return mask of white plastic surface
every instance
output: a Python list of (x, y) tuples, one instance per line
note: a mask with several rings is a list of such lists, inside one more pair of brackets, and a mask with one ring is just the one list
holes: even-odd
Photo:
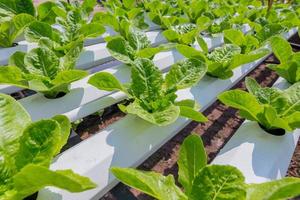
[[(274, 136), (267, 133), (261, 129), (257, 123), (246, 120), (229, 141), (219, 153), (212, 163), (214, 164), (231, 165), (236, 167), (243, 172), (247, 183), (259, 183), (282, 178), (285, 176), (300, 135), (300, 130), (298, 129), (291, 133), (287, 133), (283, 136)], [(289, 85), (284, 79), (280, 78), (273, 86), (281, 89), (285, 89), (289, 87)]]

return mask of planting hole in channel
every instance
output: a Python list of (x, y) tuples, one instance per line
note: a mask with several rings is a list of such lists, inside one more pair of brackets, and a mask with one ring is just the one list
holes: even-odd
[(261, 128), (266, 132), (272, 135), (277, 136), (281, 136), (285, 135), (286, 131), (285, 130), (280, 128), (274, 129), (268, 129), (263, 126), (264, 125), (259, 124), (260, 128)]

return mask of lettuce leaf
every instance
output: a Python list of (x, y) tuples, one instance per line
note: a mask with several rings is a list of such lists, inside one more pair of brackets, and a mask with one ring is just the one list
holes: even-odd
[(270, 40), (272, 50), (277, 58), (278, 58), (280, 62), (279, 66), (275, 64), (267, 66), (274, 70), (282, 77), (292, 84), (297, 83), (300, 79), (300, 55), (299, 53), (295, 53), (292, 51), (292, 47), (290, 45), (286, 40), (279, 36), (275, 36), (277, 37), (272, 37)]
[(52, 119), (32, 122), (29, 115), (25, 110), (18, 102), (8, 95), (0, 94), (1, 114), (0, 119), (0, 128), (3, 133), (0, 139), (1, 144), (0, 151), (0, 155), (1, 159), (0, 164), (0, 199), (15, 200), (20, 200), (35, 193), (39, 190), (47, 186), (54, 186), (74, 192), (79, 192), (94, 188), (96, 185), (90, 180), (75, 173), (70, 170), (65, 170), (51, 171), (49, 167), (52, 160), (61, 150), (70, 134), (70, 122), (66, 116), (56, 116)]

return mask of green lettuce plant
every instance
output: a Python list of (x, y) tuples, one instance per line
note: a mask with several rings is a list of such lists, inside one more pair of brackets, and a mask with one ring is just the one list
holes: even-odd
[(107, 48), (111, 55), (116, 59), (126, 64), (131, 64), (137, 57), (151, 58), (160, 51), (167, 50), (173, 47), (175, 45), (168, 44), (164, 44), (154, 47), (151, 46), (151, 43), (144, 32), (138, 29), (123, 21), (122, 25), (127, 27), (123, 29), (124, 31), (122, 35), (106, 38), (107, 42)]
[(199, 34), (200, 36), (200, 30), (197, 29), (197, 25), (189, 23), (190, 24), (182, 24), (174, 26), (171, 26), (170, 29), (164, 31), (163, 34), (164, 36), (168, 41), (176, 43), (189, 45), (192, 44), (196, 41), (196, 38)]
[[(89, 23), (93, 17), (93, 12), (95, 7), (97, 3), (97, 1), (91, 0), (74, 0), (67, 2), (69, 1), (61, 0), (58, 0), (54, 1), (47, 1), (41, 4), (37, 7), (38, 16), (37, 16), (39, 21), (45, 22), (50, 24), (59, 23), (60, 25), (60, 21), (64, 21), (69, 20), (67, 23), (73, 23), (72, 20), (76, 20), (78, 26), (83, 25), (89, 24)], [(71, 21), (68, 19), (66, 18), (71, 18)], [(92, 28), (92, 26), (89, 27)]]
[(14, 43), (18, 36), (22, 34), (25, 27), (33, 21), (35, 20), (35, 12), (32, 0), (23, 0), (25, 1), (17, 0), (0, 0), (0, 47), (12, 47)]
[[(0, 47), (9, 47), (13, 46), (15, 41), (23, 33), (25, 28), (32, 22), (37, 21), (44, 22), (50, 24), (50, 25), (56, 23), (55, 19), (62, 13), (61, 9), (70, 5), (63, 1), (59, 1), (55, 2), (49, 1), (44, 2), (35, 7), (33, 4), (32, 0), (0, 0)], [(88, 0), (92, 2), (94, 1)]]
[(202, 17), (198, 18), (197, 23), (198, 24), (189, 23), (181, 24), (174, 26), (170, 26), (169, 29), (164, 31), (163, 34), (166, 39), (171, 42), (181, 44), (188, 45), (192, 45), (196, 40), (200, 46), (203, 50), (208, 51), (207, 46), (204, 40), (200, 34), (201, 32), (205, 30), (210, 26), (211, 22), (211, 20), (207, 17)]
[(106, 9), (106, 12), (97, 12), (94, 16), (92, 21), (95, 22), (101, 23), (112, 28), (117, 32), (121, 32), (122, 30), (122, 26), (120, 26), (120, 22), (124, 20), (126, 21), (131, 25), (140, 29), (146, 29), (150, 26), (147, 25), (145, 21), (145, 16), (143, 8), (137, 7), (137, 2), (139, 1), (133, 0), (123, 0), (125, 1), (117, 0), (109, 0), (104, 2), (103, 3)]
[(182, 0), (178, 0), (178, 5), (186, 16), (188, 17), (190, 23), (192, 23), (196, 24), (198, 19), (199, 18), (209, 10), (209, 2), (205, 0), (194, 0), (188, 1)]
[(231, 17), (234, 13), (234, 5), (227, 4), (226, 2), (211, 2), (204, 0), (194, 0), (190, 1), (180, 0), (178, 2), (178, 6), (182, 9), (183, 13), (188, 17), (190, 23), (196, 24), (199, 25), (199, 21), (198, 23), (199, 18), (207, 17), (210, 21), (210, 23), (205, 30), (210, 34), (215, 34), (220, 33), (223, 31), (232, 27), (232, 25), (230, 22)]
[(247, 184), (243, 175), (237, 168), (227, 165), (207, 165), (207, 157), (202, 140), (196, 135), (191, 135), (185, 139), (179, 151), (179, 157), (177, 162), (179, 170), (178, 173), (178, 182), (182, 185), (183, 189), (182, 189), (176, 185), (174, 177), (172, 175), (164, 176), (158, 173), (152, 172), (147, 172), (129, 168), (112, 167), (111, 171), (115, 177), (125, 184), (141, 191), (159, 200), (213, 200), (218, 199), (241, 200), (279, 200), (292, 198), (300, 194), (300, 178), (284, 178), (282, 179), (259, 184)]
[(54, 28), (47, 23), (36, 21), (31, 23), (25, 30), (25, 39), (30, 42), (39, 43), (40, 46), (46, 46), (56, 52), (57, 55), (62, 54), (60, 55), (65, 55), (75, 44), (83, 48), (83, 41), (90, 38), (94, 38), (100, 36), (105, 32), (105, 28), (101, 24), (97, 23), (84, 23), (81, 18), (78, 12), (73, 11), (69, 11), (67, 14), (66, 19), (62, 18), (57, 18), (57, 22), (60, 24), (59, 28)]
[(294, 53), (289, 43), (284, 39), (281, 37), (277, 36), (272, 38), (271, 38), (270, 42), (271, 44), (272, 50), (277, 58), (279, 59), (280, 63), (279, 65), (275, 64), (269, 65), (267, 66), (274, 70), (282, 77), (292, 84), (300, 81), (300, 53)]
[(69, 84), (82, 78), (88, 75), (87, 71), (77, 70), (73, 69), (77, 58), (80, 52), (77, 48), (72, 48), (66, 55), (60, 58), (54, 52), (49, 49), (45, 47), (39, 47), (34, 49), (27, 53), (21, 52), (17, 52), (12, 55), (9, 61), (9, 66), (0, 66), (0, 84), (6, 84), (13, 85), (18, 87), (30, 89), (44, 94), (48, 98), (55, 98), (60, 94), (69, 92)]
[(249, 53), (254, 50), (258, 49), (260, 45), (259, 41), (253, 35), (249, 34), (247, 34), (245, 35), (242, 31), (234, 29), (229, 29), (224, 31), (224, 39), (225, 43), (229, 44), (233, 44), (238, 46), (241, 48), (241, 52), (242, 54)]
[(127, 84), (122, 84), (112, 75), (110, 73), (102, 72), (96, 74), (91, 77), (88, 82), (95, 87), (101, 90), (112, 91), (118, 90), (124, 92), (132, 102), (127, 106), (119, 105), (122, 111), (139, 116), (141, 118), (153, 124), (160, 126), (166, 126), (176, 121), (179, 116), (185, 117), (201, 122), (208, 120), (198, 111), (200, 109), (198, 104), (192, 100), (175, 101), (177, 97), (176, 92), (182, 89), (188, 88), (196, 84), (202, 78), (206, 71), (206, 67), (205, 63), (197, 59), (188, 59), (174, 64), (164, 78), (162, 73), (154, 64), (151, 60), (144, 58), (138, 58), (131, 64), (131, 83)]
[(53, 159), (60, 151), (67, 141), (70, 133), (70, 122), (67, 117), (62, 115), (56, 116), (51, 119), (32, 122), (29, 115), (25, 110), (18, 102), (8, 95), (0, 94), (0, 108), (1, 112), (0, 121), (1, 132), (0, 141), (1, 145), (0, 150), (0, 199), (11, 200), (21, 200), (37, 192), (47, 186), (52, 186), (73, 192), (80, 192), (97, 187), (89, 178), (80, 176), (71, 170), (50, 170), (49, 167)]
[(228, 29), (230, 29), (234, 26), (233, 25), (230, 20), (232, 18), (228, 16), (224, 17), (223, 17), (216, 20), (212, 22), (208, 28), (207, 27), (207, 32), (212, 35), (214, 36), (216, 34), (222, 33), (224, 31)]
[(162, 1), (158, 0), (153, 0), (144, 3), (144, 6), (151, 21), (160, 26), (163, 30), (168, 29), (172, 26), (175, 26), (181, 24), (190, 22), (189, 21), (189, 20), (181, 15), (182, 14), (179, 8), (177, 7), (172, 6), (171, 2)]
[[(252, 9), (251, 10), (246, 17), (245, 15), (243, 22), (248, 24), (252, 27), (255, 32), (265, 31), (269, 34), (275, 34), (277, 33), (273, 31), (279, 31), (278, 28), (279, 26), (283, 32), (284, 31), (291, 29), (291, 28), (299, 26), (299, 19), (296, 13), (293, 9), (289, 8), (279, 8), (269, 10), (265, 7), (257, 7)], [(274, 30), (269, 30), (272, 29)]]
[(258, 122), (261, 126), (261, 127), (270, 132), (277, 129), (283, 129), (286, 131), (292, 131), (300, 127), (300, 105), (299, 101), (300, 89), (300, 84), (297, 83), (285, 90), (281, 90), (276, 88), (262, 88), (254, 79), (250, 78), (246, 78), (246, 86), (249, 92), (247, 92), (240, 90), (235, 90), (227, 91), (218, 96), (218, 98), (222, 103), (240, 110), (240, 115), (245, 118), (249, 120)]
[(233, 76), (233, 70), (238, 67), (244, 64), (250, 63), (268, 54), (270, 50), (264, 49), (258, 49), (258, 50), (243, 54), (242, 49), (238, 46), (234, 44), (226, 44), (221, 47), (215, 48), (212, 52), (204, 54), (206, 53), (198, 50), (192, 47), (184, 45), (177, 45), (178, 51), (183, 55), (188, 58), (201, 58), (206, 57), (206, 62), (208, 66), (207, 74), (210, 76), (222, 79), (227, 79)]
[(284, 26), (283, 26), (279, 24), (267, 24), (260, 29), (256, 31), (255, 36), (258, 40), (260, 43), (264, 43), (268, 42), (268, 40), (274, 36), (278, 35), (287, 31), (289, 30), (287, 29), (285, 29)]
[(45, 46), (55, 52), (57, 56), (61, 57), (65, 55), (75, 46), (79, 47), (77, 49), (81, 51), (83, 47), (83, 43), (86, 39), (95, 38), (101, 36), (105, 31), (105, 29), (101, 23), (94, 22), (90, 22), (90, 17), (95, 5), (96, 5), (96, 1), (90, 0), (86, 0), (81, 3), (77, 1), (73, 1), (69, 4), (65, 2), (61, 1), (53, 2), (48, 5), (50, 7), (45, 6), (42, 10), (51, 9), (47, 12), (54, 12), (56, 25), (55, 27), (51, 26), (49, 23), (38, 21), (33, 22), (25, 28), (24, 34), (27, 41), (32, 42), (39, 43), (39, 46)]

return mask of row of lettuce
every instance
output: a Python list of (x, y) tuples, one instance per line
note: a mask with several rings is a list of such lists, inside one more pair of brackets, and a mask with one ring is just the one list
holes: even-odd
[[(293, 85), (284, 91), (273, 88), (261, 88), (254, 79), (246, 78), (246, 85), (249, 92), (238, 90), (228, 91), (218, 96), (224, 104), (240, 109), (241, 116), (257, 122), (267, 131), (279, 130), (292, 131), (300, 127), (299, 80), (300, 56), (293, 52), (290, 44), (278, 35), (294, 27), (298, 27), (300, 11), (297, 0), (286, 4), (276, 3), (271, 10), (261, 5), (261, 1), (231, 0), (227, 1), (217, 0), (170, 0), (160, 1), (110, 0), (103, 2), (106, 12), (93, 12), (97, 2), (93, 0), (85, 0), (81, 3), (76, 1), (69, 3), (62, 1), (48, 1), (35, 8), (31, 0), (0, 0), (0, 47), (10, 48), (19, 36), (23, 35), (27, 42), (35, 43), (39, 46), (28, 52), (18, 51), (10, 57), (8, 66), (0, 66), (0, 83), (26, 88), (42, 93), (48, 98), (56, 98), (62, 93), (68, 93), (70, 84), (87, 76), (88, 72), (75, 69), (76, 63), (83, 49), (85, 40), (101, 36), (105, 31), (105, 27), (111, 27), (118, 35), (106, 37), (108, 50), (114, 58), (131, 67), (131, 83), (122, 84), (110, 73), (100, 72), (91, 76), (88, 82), (100, 90), (124, 92), (128, 97), (128, 104), (118, 106), (122, 111), (139, 117), (155, 125), (166, 126), (173, 123), (181, 116), (200, 122), (207, 121), (206, 117), (199, 112), (200, 106), (196, 101), (189, 99), (177, 101), (177, 91), (195, 86), (204, 75), (217, 79), (228, 79), (233, 76), (233, 70), (242, 65), (252, 62), (269, 54), (266, 45), (270, 45), (281, 64), (269, 66)], [(56, 116), (51, 119), (32, 122), (29, 115), (18, 102), (3, 93), (0, 97), (1, 121), (2, 130), (0, 150), (0, 199), (22, 199), (36, 192), (46, 186), (55, 186), (73, 192), (85, 191), (97, 187), (92, 181), (69, 170), (50, 171), (49, 167), (52, 160), (66, 143), (70, 132), (70, 121), (64, 116)], [(164, 176), (150, 172), (142, 172), (132, 169), (113, 168), (112, 173), (123, 182), (161, 200), (208, 199), (224, 198), (229, 199), (286, 199), (300, 194), (300, 180), (296, 178), (287, 178), (262, 184), (246, 184), (243, 175), (236, 168), (228, 166), (207, 165), (206, 156), (202, 142), (197, 136), (193, 135), (186, 139), (181, 148), (179, 162), (179, 183), (183, 186), (183, 190), (176, 186), (173, 176)], [(175, 49), (186, 58), (171, 66), (167, 73), (163, 73), (153, 62), (155, 55), (162, 51), (167, 51)], [(147, 19), (158, 25), (169, 43), (152, 46), (145, 33), (149, 28)], [(206, 36), (214, 37), (223, 32), (225, 44), (211, 51), (204, 40)], [(250, 25), (251, 31), (243, 33), (244, 24)]]

